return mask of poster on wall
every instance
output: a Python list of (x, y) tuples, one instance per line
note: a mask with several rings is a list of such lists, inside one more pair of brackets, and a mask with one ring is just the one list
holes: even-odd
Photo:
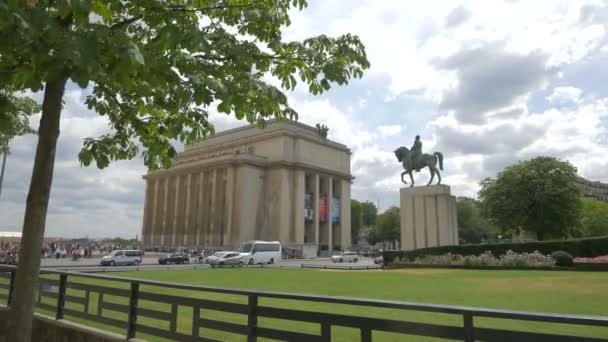
[(324, 223), (328, 221), (328, 210), (327, 195), (323, 194), (322, 193), (319, 197), (319, 222)]
[(313, 194), (314, 193), (310, 192), (309, 193), (305, 193), (304, 208), (304, 218), (306, 223), (310, 223), (314, 221), (313, 199)]
[(332, 202), (332, 208), (331, 212), (332, 220), (332, 224), (339, 224), (340, 222), (340, 198), (338, 197), (333, 197)]

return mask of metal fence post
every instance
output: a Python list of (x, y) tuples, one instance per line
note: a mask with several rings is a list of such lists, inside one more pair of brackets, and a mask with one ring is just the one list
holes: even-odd
[(13, 291), (14, 293), (14, 287), (16, 272), (17, 271), (13, 270), (11, 271), (10, 272), (10, 278), (8, 295), (7, 302), (7, 306), (10, 306), (12, 301)]
[(465, 342), (474, 342), (474, 334), (473, 317), (471, 312), (463, 312), (463, 322)]
[(57, 320), (62, 319), (63, 319), (64, 315), (64, 309), (66, 292), (67, 280), (67, 274), (60, 274), (59, 285), (57, 300), (56, 318)]
[(139, 296), (139, 283), (135, 282), (131, 282), (130, 298), (129, 303), (128, 323), (127, 328), (127, 336), (126, 334), (127, 339), (131, 339), (135, 338), (136, 334), (137, 313), (137, 309)]
[(257, 317), (258, 295), (248, 295), (248, 310), (249, 308), (248, 315), (248, 337), (247, 342), (257, 342)]

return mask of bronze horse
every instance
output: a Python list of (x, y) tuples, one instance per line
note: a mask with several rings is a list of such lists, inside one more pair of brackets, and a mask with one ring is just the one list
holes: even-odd
[[(401, 175), (401, 179), (404, 184), (408, 184), (404, 179), (404, 174), (409, 174), (411, 181), (410, 187), (414, 187), (414, 180), (412, 175), (412, 171), (421, 169), (425, 167), (429, 168), (431, 174), (431, 178), (427, 184), (428, 187), (434, 179), (435, 173), (439, 179), (437, 184), (441, 184), (441, 176), (439, 170), (444, 170), (443, 169), (443, 154), (440, 152), (434, 152), (434, 154), (422, 154), (417, 158), (416, 165), (409, 165), (412, 163), (411, 158), (411, 151), (406, 147), (402, 146), (397, 149), (394, 152), (399, 162), (401, 162), (405, 170)], [(439, 163), (439, 169), (437, 167), (437, 163)]]

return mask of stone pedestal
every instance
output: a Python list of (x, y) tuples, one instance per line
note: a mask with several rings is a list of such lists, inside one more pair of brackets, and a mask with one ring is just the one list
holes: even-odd
[(449, 186), (443, 185), (426, 186), (400, 189), (401, 242), (401, 250), (410, 250), (422, 248), (458, 244), (458, 237), (456, 207), (456, 201), (455, 197), (451, 195)]

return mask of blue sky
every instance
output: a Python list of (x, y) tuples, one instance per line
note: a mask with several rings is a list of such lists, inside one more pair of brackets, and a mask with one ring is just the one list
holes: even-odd
[[(400, 167), (391, 151), (400, 145), (410, 146), (416, 133), (422, 136), (425, 152), (442, 151), (445, 155), (444, 183), (450, 185), (454, 195), (476, 196), (480, 179), (494, 175), (506, 165), (540, 155), (550, 155), (573, 162), (582, 176), (594, 180), (608, 181), (608, 35), (608, 1), (384, 1), (310, 0), (308, 9), (293, 13), (291, 26), (285, 29), (285, 40), (299, 40), (319, 34), (337, 35), (350, 32), (359, 35), (366, 47), (371, 66), (363, 78), (316, 97), (299, 88), (289, 94), (290, 103), (299, 113), (301, 122), (313, 125), (318, 122), (329, 125), (329, 138), (347, 144), (352, 150), (351, 171), (355, 179), (352, 190), (353, 198), (380, 203), (381, 210), (397, 204)], [(70, 85), (66, 94), (53, 188), (48, 215), (47, 236), (135, 236), (141, 229), (145, 169), (140, 159), (116, 163), (104, 171), (80, 167), (76, 157), (84, 137), (101, 135), (109, 129), (106, 120), (85, 108), (83, 101), (89, 90)], [(21, 137), (12, 143), (0, 205), (0, 230), (20, 230), (35, 145), (35, 137)], [(243, 124), (225, 115), (212, 115), (212, 122), (221, 130)], [(417, 183), (426, 182), (429, 173), (422, 171), (417, 176)]]

